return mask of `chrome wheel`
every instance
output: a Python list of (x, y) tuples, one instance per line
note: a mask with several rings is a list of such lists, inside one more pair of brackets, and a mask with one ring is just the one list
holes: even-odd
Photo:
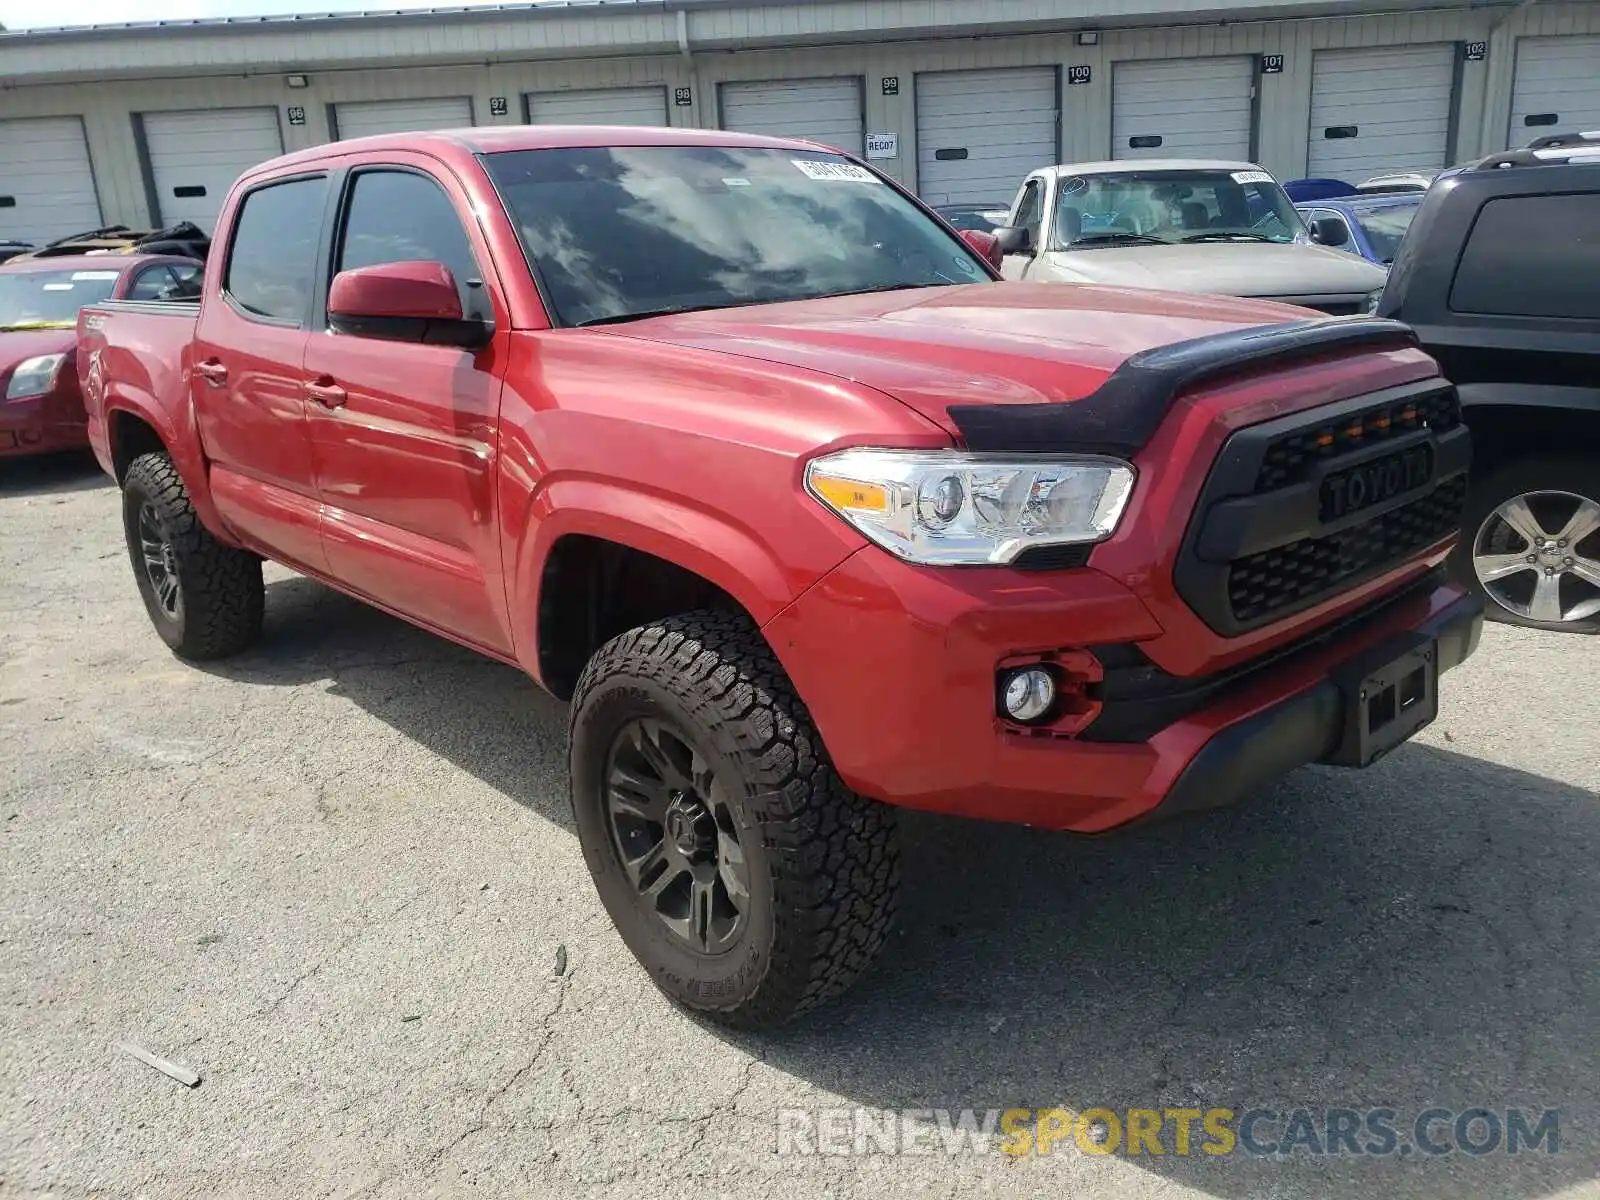
[(1600, 614), (1600, 503), (1575, 493), (1557, 490), (1524, 492), (1502, 503), (1487, 516), (1473, 536), (1472, 569), (1489, 597), (1516, 616), (1545, 623), (1575, 623)]
[(636, 719), (625, 725), (612, 744), (605, 777), (606, 805), (615, 850), (640, 902), (678, 939), (701, 954), (721, 954), (734, 946), (744, 932), (750, 896), (748, 866), (728, 798), (707, 761), (686, 736), (659, 719)]
[(181, 597), (175, 548), (165, 531), (153, 504), (146, 501), (138, 510), (137, 531), (144, 569), (151, 585), (159, 608), (167, 617), (175, 619), (181, 614)]

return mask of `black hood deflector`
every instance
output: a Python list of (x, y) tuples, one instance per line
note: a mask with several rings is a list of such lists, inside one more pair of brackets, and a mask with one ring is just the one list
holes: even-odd
[(1368, 317), (1320, 318), (1223, 332), (1142, 351), (1128, 358), (1092, 393), (1076, 401), (1013, 405), (952, 405), (948, 414), (972, 452), (1015, 453), (1061, 452), (1102, 454), (1130, 458), (1143, 449), (1179, 396), (1201, 384), (1275, 365), (1358, 348), (1405, 348), (1419, 345), (1413, 329), (1397, 321)]

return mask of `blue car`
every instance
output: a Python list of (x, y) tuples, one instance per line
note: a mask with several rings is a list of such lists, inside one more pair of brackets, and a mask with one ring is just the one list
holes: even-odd
[(1298, 203), (1294, 207), (1307, 222), (1322, 218), (1332, 218), (1341, 221), (1349, 233), (1349, 239), (1339, 248), (1359, 255), (1379, 265), (1387, 266), (1392, 263), (1402, 238), (1423, 199), (1423, 192), (1358, 194)]

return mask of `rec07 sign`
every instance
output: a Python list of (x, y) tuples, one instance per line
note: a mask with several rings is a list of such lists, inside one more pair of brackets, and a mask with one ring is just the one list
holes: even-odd
[(865, 138), (865, 157), (869, 160), (897, 159), (897, 133), (868, 133)]

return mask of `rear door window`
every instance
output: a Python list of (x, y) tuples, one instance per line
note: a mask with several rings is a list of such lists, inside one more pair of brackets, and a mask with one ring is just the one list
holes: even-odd
[(199, 266), (175, 265), (167, 264), (146, 269), (140, 273), (129, 292), (129, 299), (167, 301), (196, 299), (199, 295), (202, 270)]
[(301, 323), (308, 319), (313, 294), (318, 242), (326, 196), (327, 178), (315, 177), (268, 185), (250, 192), (244, 201), (234, 225), (224, 291), (245, 314), (281, 323)]
[(1488, 201), (1479, 212), (1458, 265), (1449, 300), (1451, 310), (1461, 313), (1597, 320), (1600, 313), (1600, 193), (1508, 197)]

